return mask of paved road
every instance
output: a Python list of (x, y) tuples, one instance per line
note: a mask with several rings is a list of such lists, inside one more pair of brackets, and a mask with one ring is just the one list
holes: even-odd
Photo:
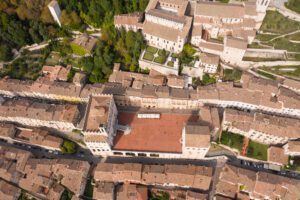
[(78, 148), (78, 153), (74, 154), (64, 154), (58, 151), (54, 151), (39, 147), (32, 145), (31, 145), (20, 143), (14, 142), (16, 143), (9, 143), (2, 140), (0, 140), (0, 146), (3, 146), (12, 147), (28, 151), (38, 158), (58, 159), (69, 159), (82, 160), (87, 161), (91, 163), (96, 163), (100, 161), (100, 158), (92, 155), (89, 150)]
[(215, 167), (217, 164), (217, 159), (206, 160), (202, 160), (184, 159), (169, 159), (159, 158), (139, 157), (108, 157), (105, 161), (105, 162), (118, 163), (132, 163), (151, 164), (171, 164), (186, 165), (190, 164), (197, 165)]

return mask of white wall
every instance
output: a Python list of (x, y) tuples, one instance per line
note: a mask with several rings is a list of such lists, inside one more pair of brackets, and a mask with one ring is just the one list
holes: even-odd
[(49, 9), (51, 14), (54, 19), (59, 25), (60, 27), (61, 25), (61, 23), (59, 17), (60, 19), (61, 12), (60, 8), (57, 2), (52, 8), (52, 6), (48, 6)]

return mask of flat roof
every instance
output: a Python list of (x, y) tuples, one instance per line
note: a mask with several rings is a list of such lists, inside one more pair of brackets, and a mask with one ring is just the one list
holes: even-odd
[(169, 113), (161, 113), (160, 119), (145, 119), (137, 118), (137, 112), (119, 112), (118, 117), (118, 123), (122, 125), (129, 125), (131, 128), (131, 133), (125, 136), (122, 132), (118, 132), (114, 140), (114, 145), (113, 149), (116, 150), (141, 151), (148, 152), (158, 152), (181, 153), (182, 151), (182, 145), (181, 141), (182, 137), (182, 130), (186, 122), (196, 122), (198, 119), (198, 115), (187, 114)]

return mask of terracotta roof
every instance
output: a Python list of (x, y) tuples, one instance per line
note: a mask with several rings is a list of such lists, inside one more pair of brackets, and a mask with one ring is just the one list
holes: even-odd
[(296, 152), (300, 153), (300, 141), (288, 141), (287, 146), (289, 151), (292, 152)]
[(298, 81), (290, 79), (286, 79), (283, 81), (283, 85), (287, 86), (288, 87), (292, 88), (296, 90), (300, 90), (300, 81)]
[(177, 42), (178, 38), (178, 37), (180, 34), (180, 30), (171, 28), (169, 27), (154, 23), (153, 22), (145, 21), (145, 23), (143, 25), (143, 33), (147, 34), (164, 39), (170, 41), (172, 41)]
[(220, 57), (217, 55), (210, 54), (204, 53), (203, 52), (200, 56), (200, 58), (201, 62), (202, 62), (206, 64), (217, 65), (218, 67), (219, 63)]
[(0, 136), (4, 137), (8, 137), (13, 138), (15, 136), (16, 128), (13, 124), (1, 123), (0, 126)]
[(89, 101), (88, 110), (84, 127), (84, 131), (99, 131), (99, 129), (101, 126), (105, 126), (108, 122), (108, 115), (111, 103), (112, 103), (112, 96), (91, 96), (90, 100)]
[(95, 187), (94, 185), (93, 195), (93, 199), (99, 199), (103, 200), (108, 199), (112, 199), (113, 195), (114, 184), (110, 182), (96, 182)]
[(235, 185), (243, 185), (243, 191), (248, 192), (252, 192), (255, 186), (256, 178), (256, 172), (247, 169), (235, 167), (236, 166), (228, 165), (226, 164), (223, 168), (221, 173), (220, 176), (220, 180), (224, 181), (223, 182), (223, 183), (227, 183)]
[(258, 195), (268, 197), (271, 199), (278, 199), (276, 198), (288, 200), (299, 199), (300, 197), (300, 193), (299, 189), (300, 185), (300, 181), (298, 180), (269, 173), (262, 172), (258, 172), (257, 181), (255, 186), (254, 193)]
[(130, 184), (126, 183), (118, 186), (116, 191), (117, 195), (116, 195), (118, 200), (147, 200), (148, 198), (148, 191), (147, 187), (140, 185)]
[(210, 130), (208, 126), (202, 126), (196, 123), (188, 123), (185, 128), (186, 129), (185, 142), (185, 146), (188, 147), (204, 148), (208, 148), (210, 145)]
[(166, 26), (156, 23), (151, 22), (146, 20), (143, 25), (143, 33), (146, 34), (147, 34), (164, 39), (170, 41), (176, 42), (180, 39), (183, 39), (187, 37), (189, 33), (190, 27), (191, 29), (192, 18), (190, 17), (185, 16), (185, 21), (184, 26), (182, 30), (180, 30)]
[(88, 51), (90, 52), (93, 51), (94, 48), (97, 42), (97, 39), (93, 37), (83, 34), (73, 40), (72, 42), (82, 47)]
[[(236, 127), (247, 132), (251, 129), (267, 134), (285, 138), (300, 138), (300, 120), (291, 118), (276, 116), (259, 113), (249, 113), (241, 111), (230, 109), (225, 109), (225, 121), (230, 122), (233, 127)], [(244, 125), (249, 124), (246, 126)], [(245, 128), (248, 127), (248, 129)]]
[(73, 78), (73, 83), (79, 85), (83, 83), (84, 81), (85, 83), (86, 75), (86, 74), (80, 72), (76, 72)]
[[(131, 133), (127, 135), (123, 134), (122, 132), (118, 132), (114, 140), (114, 144), (113, 149), (118, 150), (156, 152), (172, 152), (177, 153), (182, 151), (182, 145), (180, 142), (182, 135), (182, 131), (184, 124), (188, 121), (197, 121), (197, 115), (186, 114), (182, 114), (162, 113), (161, 114), (159, 119), (145, 119), (137, 118), (137, 113), (129, 112), (119, 112), (118, 117), (118, 123), (122, 125), (129, 125), (131, 128)], [(153, 129), (153, 122), (157, 127), (161, 127), (158, 129)]]
[(222, 44), (212, 42), (208, 42), (200, 41), (199, 47), (202, 48), (213, 50), (221, 52), (223, 52), (224, 48), (224, 45)]
[(155, 16), (160, 18), (172, 21), (183, 24), (185, 23), (185, 17), (183, 16), (179, 16), (174, 13), (163, 10), (157, 9), (151, 9), (149, 10), (148, 10), (146, 14), (149, 15)]
[(256, 7), (256, 3), (253, 1), (254, 2), (246, 1), (248, 2), (244, 2), (245, 6), (245, 15), (248, 15), (253, 16), (257, 15)]
[(284, 152), (284, 149), (280, 147), (272, 146), (268, 148), (268, 161), (278, 163), (284, 165), (288, 164), (288, 154), (287, 156)]
[(233, 48), (241, 49), (242, 50), (246, 50), (247, 48), (247, 44), (248, 44), (246, 40), (241, 39), (228, 36), (225, 39), (225, 46)]
[(145, 11), (147, 12), (148, 11), (152, 9), (158, 8), (159, 9), (166, 10), (166, 8), (169, 8), (174, 9), (175, 7), (176, 13), (177, 15), (182, 16), (184, 15), (187, 9), (188, 1), (186, 0), (150, 0)]
[(121, 25), (138, 25), (138, 23), (140, 23), (143, 16), (143, 13), (139, 12), (135, 12), (133, 13), (117, 15), (114, 16), (114, 24)]
[(200, 36), (201, 38), (202, 34), (202, 26), (193, 26), (192, 31), (192, 37)]
[(243, 18), (245, 13), (244, 7), (242, 5), (234, 4), (230, 4), (211, 2), (198, 2), (196, 6), (195, 15), (199, 15), (212, 17), (227, 18)]
[(168, 76), (167, 79), (168, 80), (167, 83), (168, 86), (178, 88), (184, 88), (185, 84), (185, 80), (184, 77), (172, 76)]
[(300, 109), (300, 94), (297, 94), (297, 93), (285, 88), (281, 87), (280, 88), (278, 99), (278, 101), (282, 102), (285, 108)]
[(219, 194), (223, 195), (230, 198), (235, 199), (236, 194), (238, 191), (238, 184), (234, 183), (227, 182), (222, 180), (219, 180), (218, 184), (216, 186), (216, 193)]
[(199, 200), (199, 199), (203, 200), (207, 200), (208, 198), (208, 194), (206, 194), (198, 192), (191, 191), (187, 191), (186, 198), (186, 200)]
[(37, 129), (29, 130), (23, 129), (25, 130), (21, 130), (16, 136), (16, 139), (22, 141), (22, 140), (34, 145), (38, 145), (43, 146), (55, 148), (60, 148), (61, 145), (63, 141), (63, 139), (58, 137), (53, 136), (48, 134), (48, 132), (43, 130)]
[(21, 193), (21, 189), (13, 185), (2, 180), (0, 180), (0, 195), (1, 199), (10, 200), (14, 200), (18, 199)]
[(11, 117), (13, 118), (18, 117), (22, 117), (35, 119), (49, 121), (62, 121), (66, 122), (75, 123), (77, 120), (79, 112), (77, 106), (69, 104), (61, 105), (42, 103), (36, 102), (31, 100), (19, 99), (8, 99), (0, 105), (0, 111), (1, 111), (0, 115), (7, 117)]
[(115, 182), (131, 182), (143, 184), (159, 184), (164, 185), (167, 183), (173, 185), (195, 188), (203, 190), (208, 190), (210, 186), (212, 179), (212, 168), (203, 166), (181, 165), (143, 165), (128, 163), (124, 164), (98, 163), (95, 172), (94, 176), (95, 180), (99, 181), (109, 181), (113, 180)]

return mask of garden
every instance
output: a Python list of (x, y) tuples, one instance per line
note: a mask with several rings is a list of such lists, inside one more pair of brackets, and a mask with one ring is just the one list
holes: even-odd
[(284, 168), (287, 170), (295, 171), (300, 172), (300, 157), (298, 156), (292, 157), (294, 156), (289, 156), (288, 166), (287, 164)]
[(251, 140), (250, 140), (247, 151), (247, 157), (253, 158), (255, 159), (267, 161), (268, 156), (267, 154), (268, 146), (263, 144), (258, 143)]
[[(300, 78), (300, 67), (299, 65), (297, 66), (283, 66), (265, 67), (261, 67), (262, 70), (276, 74), (283, 76), (298, 78)], [(261, 71), (258, 70), (258, 72), (259, 74), (267, 76), (267, 77), (272, 79), (276, 78), (274, 76), (270, 74), (266, 75), (268, 73), (261, 74)]]
[[(300, 41), (300, 32), (294, 32), (300, 30), (300, 23), (296, 21), (289, 19), (281, 14), (277, 11), (267, 11), (266, 17), (265, 17), (260, 30), (264, 32), (257, 35), (255, 39), (259, 41), (251, 44), (248, 48), (268, 48), (283, 49), (292, 52), (300, 52), (300, 47), (299, 43)], [(293, 59), (299, 60), (300, 58), (296, 57)], [(285, 34), (290, 34), (288, 35), (283, 35)], [(281, 35), (285, 36), (280, 37)]]
[(300, 0), (287, 0), (289, 1), (285, 3), (286, 8), (290, 9), (291, 10), (300, 14)]
[[(162, 50), (155, 47), (149, 46), (148, 46), (145, 51), (144, 56), (143, 54), (143, 59), (146, 60), (157, 63), (163, 65), (165, 64), (170, 53), (170, 52), (163, 49)], [(172, 61), (168, 61), (167, 65), (171, 67), (172, 67), (174, 66), (174, 62), (172, 65)]]
[(238, 150), (240, 152), (242, 150), (243, 144), (244, 136), (237, 134), (232, 133), (227, 131), (223, 131), (221, 135), (221, 141), (220, 139), (221, 144), (225, 145)]
[(272, 80), (276, 80), (276, 77), (273, 75), (269, 73), (265, 72), (261, 70), (256, 70), (255, 72), (260, 75)]
[(242, 71), (237, 69), (224, 69), (224, 73), (223, 78), (225, 81), (238, 81), (240, 80), (242, 75)]

